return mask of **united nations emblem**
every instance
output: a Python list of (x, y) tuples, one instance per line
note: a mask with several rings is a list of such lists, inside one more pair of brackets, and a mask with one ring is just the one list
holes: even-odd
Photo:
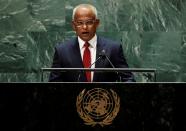
[(76, 105), (79, 116), (83, 119), (86, 125), (89, 125), (94, 126), (97, 124), (103, 126), (112, 124), (113, 119), (116, 117), (119, 111), (120, 107), (120, 99), (117, 95), (117, 93), (112, 90), (113, 89), (108, 90), (100, 88), (94, 88), (90, 90), (88, 90), (84, 89), (77, 97)]

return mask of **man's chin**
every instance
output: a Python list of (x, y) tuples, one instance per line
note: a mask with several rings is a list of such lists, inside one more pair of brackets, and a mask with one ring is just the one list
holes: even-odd
[(82, 36), (80, 37), (83, 41), (87, 41), (91, 40), (91, 37), (90, 36)]

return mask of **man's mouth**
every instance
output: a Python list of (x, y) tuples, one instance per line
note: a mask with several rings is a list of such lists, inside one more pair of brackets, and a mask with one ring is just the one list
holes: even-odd
[(89, 32), (82, 32), (83, 35), (85, 35), (89, 34)]

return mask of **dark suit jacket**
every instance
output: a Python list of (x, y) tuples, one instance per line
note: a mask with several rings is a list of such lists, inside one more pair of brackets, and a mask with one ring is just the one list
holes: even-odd
[[(53, 60), (52, 68), (83, 68), (83, 64), (81, 56), (80, 51), (78, 40), (79, 39), (75, 38), (62, 44), (57, 45), (55, 49), (55, 52)], [(105, 49), (105, 53), (116, 68), (128, 68), (128, 65), (124, 56), (121, 44), (118, 43), (98, 36), (97, 39), (97, 46), (96, 59), (98, 58), (100, 53)], [(86, 82), (86, 77), (84, 72), (77, 72), (73, 71), (63, 72), (52, 71), (50, 74), (49, 81), (52, 82), (80, 82)], [(118, 74), (115, 72), (105, 72), (107, 73), (99, 72), (94, 72), (93, 82), (113, 82), (118, 81)], [(95, 68), (112, 68), (112, 67), (108, 60), (106, 59), (99, 59), (95, 64)], [(120, 74), (122, 81), (126, 81), (130, 82), (134, 81), (134, 79), (132, 73), (124, 73)]]

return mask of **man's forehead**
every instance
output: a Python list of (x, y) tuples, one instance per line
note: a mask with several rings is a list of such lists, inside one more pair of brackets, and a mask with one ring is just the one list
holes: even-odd
[(91, 19), (95, 19), (95, 13), (94, 15), (93, 11), (90, 10), (89, 12), (88, 10), (86, 11), (80, 10), (76, 12), (75, 15), (75, 19), (84, 18)]

